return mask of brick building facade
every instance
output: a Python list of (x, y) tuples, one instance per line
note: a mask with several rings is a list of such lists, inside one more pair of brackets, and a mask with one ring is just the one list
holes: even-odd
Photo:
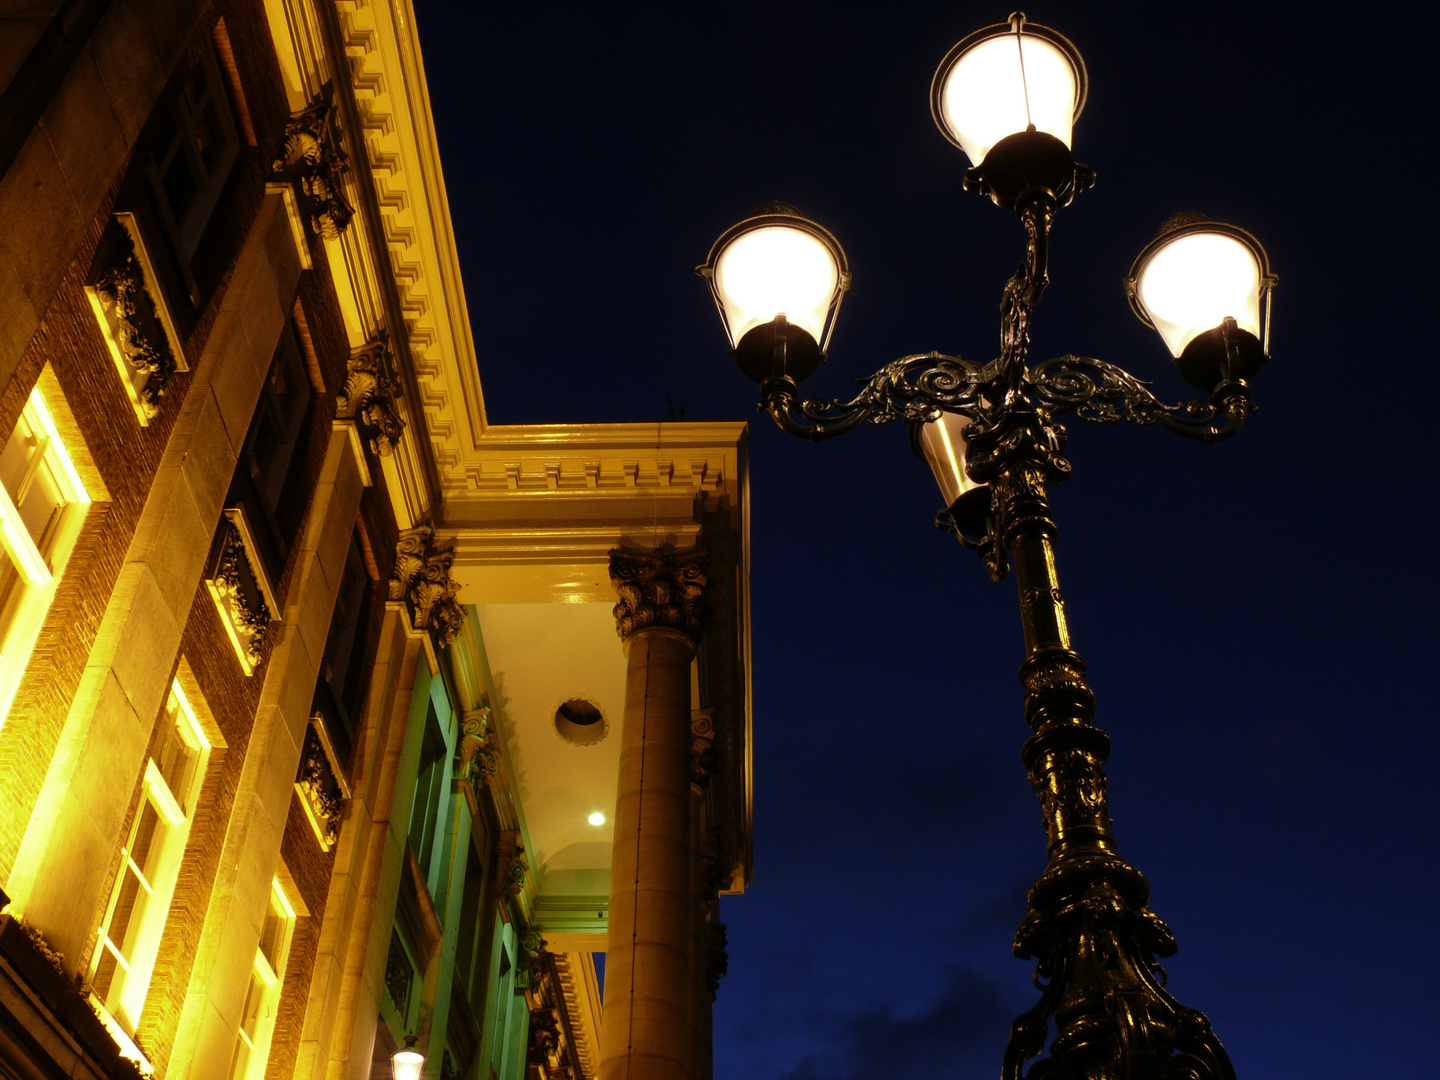
[[(747, 479), (744, 424), (501, 426), (486, 419), (411, 6), (337, 0), (40, 0), (0, 6), (0, 872), (0, 1076), (389, 1077), (390, 1055), (412, 1035), (431, 1077), (530, 1080), (709, 1075), (708, 1014), (723, 960), (718, 894), (743, 891), (750, 874)], [(602, 1032), (637, 1020), (655, 1031), (620, 1050)], [(601, 1000), (596, 953), (631, 989)]]

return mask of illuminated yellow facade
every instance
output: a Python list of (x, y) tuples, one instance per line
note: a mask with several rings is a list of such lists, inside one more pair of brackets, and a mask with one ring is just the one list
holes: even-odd
[[(19, 1076), (156, 1076), (200, 1079), (391, 1076), (391, 1056), (412, 1036), (429, 1078), (581, 1080), (709, 1076), (709, 1008), (724, 961), (718, 895), (742, 892), (751, 878), (747, 446), (744, 423), (505, 426), (487, 422), (411, 5), (319, 0), (71, 0), (0, 18), (0, 346), (0, 891), (0, 1073)], [(602, 1001), (598, 954), (626, 976)]]

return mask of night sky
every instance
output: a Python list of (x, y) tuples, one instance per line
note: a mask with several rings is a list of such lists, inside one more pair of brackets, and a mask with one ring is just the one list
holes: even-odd
[[(826, 365), (803, 389), (834, 397), (894, 357), (933, 348), (984, 361), (997, 353), (999, 291), (1023, 254), (1015, 217), (959, 187), (967, 161), (933, 126), (927, 99), (933, 71), (953, 42), (1011, 10), (977, 3), (443, 4), (417, 0), (418, 20), (491, 422), (662, 421), (668, 394), (688, 419), (752, 419), (755, 885), (723, 906), (731, 961), (715, 1007), (716, 1080), (930, 1080), (996, 1076), (1011, 1018), (1034, 1003), (1029, 966), (1009, 954), (1028, 884), (1045, 865), (1040, 815), (1019, 760), (1021, 641), (1014, 584), (993, 585), (977, 559), (931, 525), (940, 495), (896, 424), (815, 446), (786, 436), (755, 411), (756, 391), (728, 358), (720, 322), (695, 267), (721, 232), (764, 200), (788, 200), (841, 238), (855, 272)], [(1209, 1015), (1242, 1077), (1282, 1080), (1395, 1074), (1433, 1056), (1437, 1009), (1436, 581), (1436, 102), (1433, 8), (1358, 4), (1349, 9), (1215, 3), (1034, 5), (1027, 15), (1070, 36), (1085, 57), (1092, 85), (1073, 146), (1100, 181), (1057, 218), (1049, 290), (1034, 317), (1032, 361), (1071, 351), (1122, 363), (1169, 400), (1191, 397), (1158, 337), (1130, 314), (1120, 280), (1167, 216), (1190, 209), (1249, 228), (1266, 244), (1277, 273), (1271, 363), (1252, 383), (1260, 411), (1237, 439), (1209, 448), (1157, 429), (1068, 423), (1073, 479), (1053, 491), (1067, 611), (1115, 748), (1107, 769), (1120, 852), (1151, 877), (1154, 910), (1175, 928), (1181, 951), (1166, 964), (1172, 994)]]

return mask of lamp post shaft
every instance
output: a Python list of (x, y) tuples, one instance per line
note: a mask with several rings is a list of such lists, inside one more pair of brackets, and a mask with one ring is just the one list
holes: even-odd
[[(1029, 893), (1027, 914), (1015, 937), (1014, 954), (1036, 962), (1037, 1005), (1014, 1021), (1001, 1074), (1006, 1080), (1234, 1080), (1234, 1069), (1204, 1014), (1181, 1005), (1164, 990), (1165, 975), (1154, 957), (1172, 955), (1176, 947), (1169, 928), (1148, 909), (1149, 882), (1117, 854), (1107, 804), (1104, 762), (1110, 750), (1109, 736), (1091, 724), (1096, 699), (1086, 683), (1084, 661), (1072, 647), (1053, 546), (1058, 532), (1047, 498), (1046, 485), (1067, 478), (1070, 467), (1063, 457), (1063, 430), (1024, 407), (1010, 409), (991, 427), (976, 426), (969, 445), (971, 475), (991, 484), (991, 574), (1003, 576), (1007, 559), (1015, 571), (1027, 655), (1019, 674), (1025, 689), (1025, 718), (1032, 732), (1021, 753), (1041, 808), (1048, 839), (1048, 865)], [(1048, 1039), (1049, 1055), (1026, 1071), (1026, 1062), (1044, 1052)]]

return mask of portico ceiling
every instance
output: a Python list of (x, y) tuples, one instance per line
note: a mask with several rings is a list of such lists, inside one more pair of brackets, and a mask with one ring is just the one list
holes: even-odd
[[(491, 703), (505, 745), (528, 840), (528, 852), (540, 895), (606, 896), (608, 884), (624, 698), (626, 662), (609, 603), (520, 603), (476, 605), (494, 687)], [(599, 709), (606, 732), (598, 741), (584, 746), (566, 740), (556, 728), (556, 711), (563, 702), (579, 697)], [(605, 815), (604, 825), (591, 825), (587, 818), (596, 811)]]

